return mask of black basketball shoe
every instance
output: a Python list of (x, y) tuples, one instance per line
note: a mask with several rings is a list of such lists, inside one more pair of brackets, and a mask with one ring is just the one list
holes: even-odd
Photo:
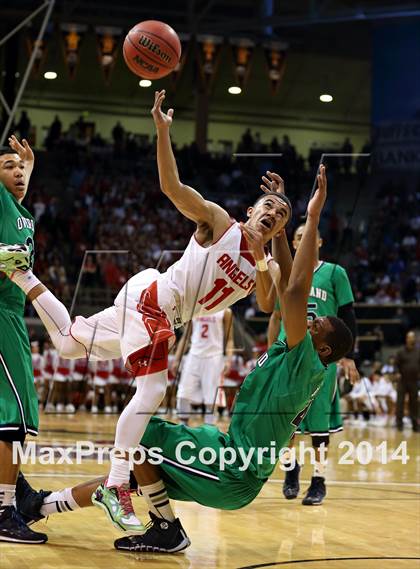
[(22, 473), (20, 471), (19, 473), (16, 485), (16, 509), (27, 525), (30, 525), (44, 518), (44, 517), (40, 512), (45, 497), (51, 494), (51, 491), (42, 491), (44, 490), (37, 491), (32, 488)]
[(285, 498), (289, 500), (297, 498), (300, 489), (299, 482), (300, 465), (296, 461), (295, 466), (292, 470), (286, 472), (286, 474), (283, 486), (283, 494)]
[(303, 497), (302, 504), (305, 505), (318, 505), (322, 504), (322, 502), (326, 495), (326, 491), (325, 478), (317, 476), (311, 478), (311, 483), (304, 498)]
[(146, 526), (147, 530), (143, 535), (134, 535), (117, 539), (114, 543), (114, 547), (118, 550), (134, 552), (167, 553), (173, 553), (181, 551), (187, 548), (191, 543), (178, 519), (171, 522), (157, 516), (151, 512), (149, 512), (151, 520)]
[(48, 538), (46, 534), (35, 532), (29, 528), (24, 522), (21, 516), (19, 515), (14, 506), (6, 506), (0, 516), (0, 541), (27, 544), (41, 544), (47, 542)]

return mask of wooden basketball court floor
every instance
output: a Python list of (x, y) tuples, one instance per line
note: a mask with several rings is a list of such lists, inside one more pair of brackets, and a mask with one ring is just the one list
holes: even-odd
[[(101, 511), (94, 507), (54, 516), (32, 527), (48, 533), (49, 541), (46, 545), (29, 546), (0, 544), (0, 569), (97, 569), (141, 567), (145, 569), (226, 569), (283, 567), (317, 569), (420, 569), (420, 531), (419, 436), (408, 429), (401, 433), (392, 428), (348, 427), (345, 432), (332, 437), (326, 501), (319, 507), (302, 507), (300, 499), (286, 502), (281, 493), (282, 472), (277, 469), (256, 500), (244, 509), (236, 511), (221, 511), (209, 509), (193, 503), (174, 502), (174, 507), (193, 544), (183, 553), (172, 555), (120, 553), (113, 549), (113, 541), (122, 535), (112, 527)], [(116, 417), (80, 413), (75, 415), (44, 415), (41, 419), (41, 433), (36, 444), (69, 446), (78, 440), (91, 440), (101, 445), (112, 446)], [(107, 472), (108, 465), (89, 460), (79, 465), (26, 465), (24, 470), (34, 487), (55, 490), (74, 485)], [(345, 440), (357, 443), (365, 439), (374, 446), (387, 441), (388, 454), (406, 439), (409, 459), (405, 466), (397, 460), (382, 464), (376, 451), (370, 464), (339, 465), (337, 459), (343, 460), (344, 449), (337, 449), (339, 442)], [(312, 466), (306, 465), (301, 472), (301, 497), (308, 484)], [(134, 503), (137, 513), (147, 522), (147, 511), (140, 497), (135, 497)]]

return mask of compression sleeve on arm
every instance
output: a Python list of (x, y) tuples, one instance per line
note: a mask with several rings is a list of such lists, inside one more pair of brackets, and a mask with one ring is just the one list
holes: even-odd
[(354, 359), (354, 353), (355, 343), (357, 332), (357, 328), (356, 317), (353, 305), (353, 303), (349, 303), (338, 308), (337, 316), (343, 320), (350, 330), (353, 336), (353, 342), (352, 347), (350, 352), (345, 356), (349, 358)]

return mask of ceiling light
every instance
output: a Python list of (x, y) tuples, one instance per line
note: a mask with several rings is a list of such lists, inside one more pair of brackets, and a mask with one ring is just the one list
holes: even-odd
[(321, 94), (319, 98), (321, 102), (328, 103), (333, 101), (333, 99), (332, 95), (328, 94)]
[(139, 82), (139, 86), (145, 88), (149, 87), (153, 84), (152, 83), (150, 80), (146, 79), (141, 79)]
[(233, 95), (241, 94), (242, 90), (240, 87), (236, 86), (231, 86), (230, 88), (229, 86), (228, 92)]
[(44, 78), (48, 80), (53, 80), (57, 78), (57, 73), (53, 71), (48, 71), (44, 73)]

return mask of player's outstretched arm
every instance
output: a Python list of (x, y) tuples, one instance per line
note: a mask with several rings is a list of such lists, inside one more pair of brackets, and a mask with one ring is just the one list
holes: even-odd
[(308, 205), (307, 220), (301, 242), (295, 256), (287, 288), (280, 296), (282, 314), (288, 345), (290, 349), (302, 341), (307, 331), (307, 302), (310, 291), (313, 275), (313, 267), (316, 259), (317, 239), (317, 231), (321, 213), (326, 199), (327, 191), (327, 181), (325, 171), (325, 167), (321, 164), (317, 178), (318, 187)]
[(280, 332), (281, 318), (281, 312), (280, 307), (278, 310), (274, 310), (270, 317), (267, 336), (268, 349), (276, 341)]
[(222, 233), (231, 223), (229, 216), (225, 210), (216, 204), (205, 200), (201, 194), (187, 185), (183, 184), (180, 180), (177, 165), (173, 152), (170, 137), (170, 128), (173, 121), (174, 109), (169, 109), (166, 114), (162, 110), (162, 104), (165, 98), (165, 90), (156, 91), (154, 105), (151, 111), (157, 132), (157, 157), (160, 185), (163, 192), (174, 204), (181, 213), (198, 224), (205, 224), (212, 228), (217, 225)]
[[(282, 229), (278, 234), (273, 237), (272, 242), (272, 251), (273, 257), (279, 266), (281, 271), (281, 275), (279, 285), (281, 289), (285, 290), (290, 276), (293, 261), (285, 229)], [(266, 193), (273, 191), (280, 193), (285, 194), (285, 186), (284, 181), (278, 173), (267, 171), (265, 176), (262, 176), (263, 184), (260, 185), (261, 190)]]

